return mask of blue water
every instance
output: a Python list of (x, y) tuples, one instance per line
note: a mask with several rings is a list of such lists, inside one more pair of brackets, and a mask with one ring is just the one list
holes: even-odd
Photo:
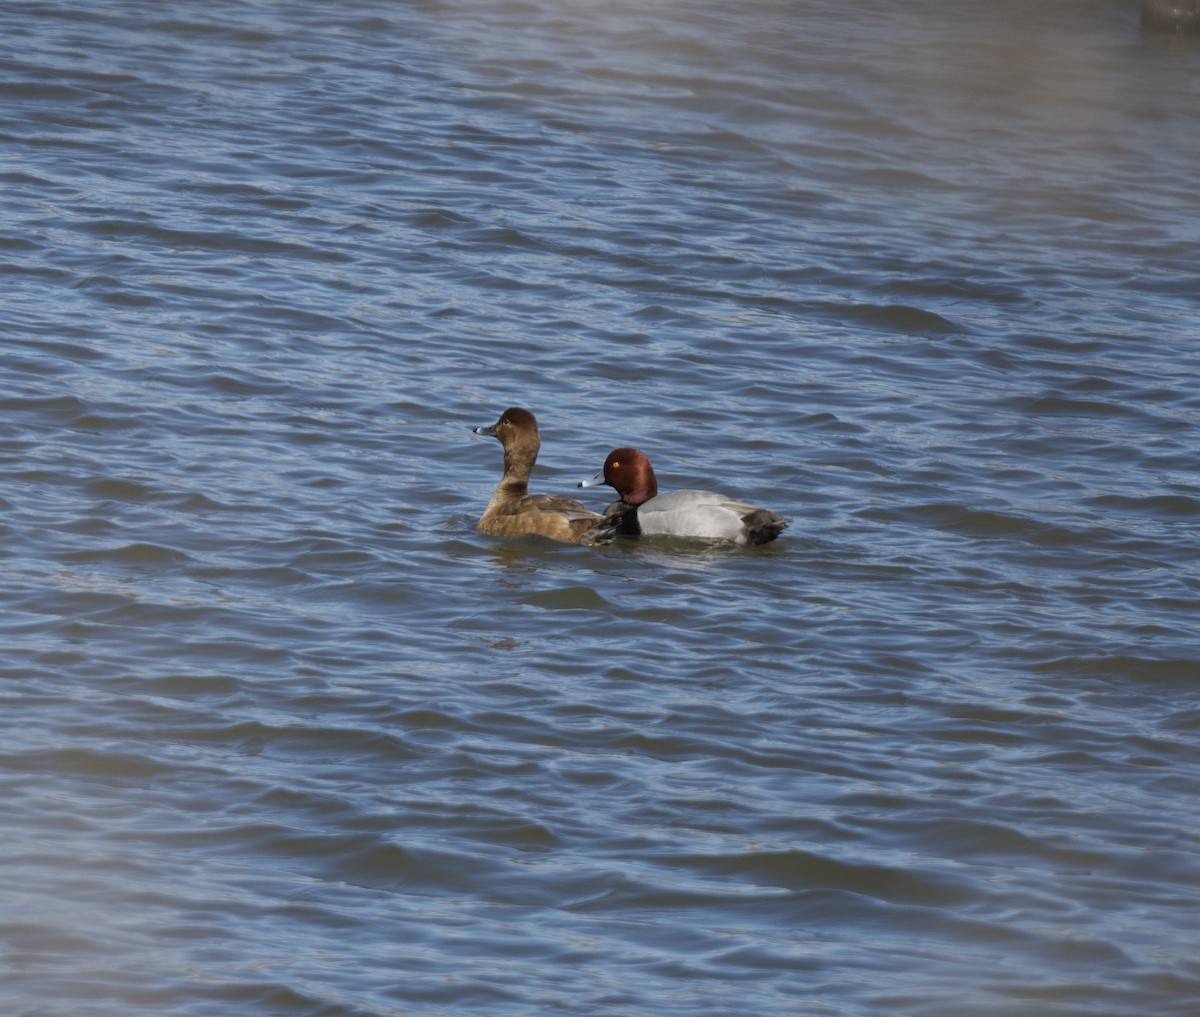
[[(1135, 2), (797, 3), (362, 2), (50, 3), (0, 8), (0, 355), (0, 1012), (17, 1015), (620, 1015), (835, 1014), (839, 1017), (1190, 1017), (1200, 1011), (1200, 644), (1199, 134), (1200, 50), (1183, 40), (1140, 35)], [(481, 536), (474, 526), (502, 470), (498, 444), (470, 434), (512, 404), (537, 413), (544, 443), (533, 487), (605, 504), (611, 491), (574, 489), (616, 445), (646, 449), (665, 488), (706, 487), (736, 493), (792, 519), (780, 540), (758, 548), (625, 539), (603, 549)]]

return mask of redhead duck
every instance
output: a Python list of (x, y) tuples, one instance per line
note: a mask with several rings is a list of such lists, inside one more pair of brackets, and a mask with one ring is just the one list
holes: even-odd
[(636, 449), (620, 448), (611, 452), (596, 477), (579, 483), (582, 488), (606, 483), (618, 491), (620, 499), (606, 509), (605, 518), (615, 522), (615, 532), (628, 535), (655, 534), (722, 539), (737, 543), (760, 544), (774, 540), (787, 525), (787, 520), (775, 512), (716, 493), (696, 490), (680, 490), (658, 496), (656, 478), (648, 456)]
[(593, 543), (613, 537), (611, 523), (591, 532), (602, 517), (574, 500), (560, 495), (528, 494), (528, 481), (540, 447), (540, 440), (536, 418), (529, 410), (513, 407), (506, 410), (493, 426), (473, 428), (475, 434), (497, 437), (504, 449), (504, 474), (478, 523), (481, 532), (495, 536), (541, 535), (562, 541), (577, 543)]

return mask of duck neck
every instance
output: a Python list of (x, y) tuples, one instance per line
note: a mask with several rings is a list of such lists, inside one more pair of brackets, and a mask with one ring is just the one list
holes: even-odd
[(640, 472), (635, 481), (628, 489), (621, 491), (622, 501), (631, 506), (638, 506), (656, 497), (657, 493), (657, 485), (655, 475), (651, 472)]
[(537, 448), (519, 447), (509, 447), (504, 449), (504, 474), (498, 488), (498, 493), (502, 491), (511, 496), (523, 496), (528, 493), (528, 484), (537, 453)]

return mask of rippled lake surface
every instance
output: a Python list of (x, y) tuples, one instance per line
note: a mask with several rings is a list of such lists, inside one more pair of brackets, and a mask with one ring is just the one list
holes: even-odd
[[(1200, 47), (1139, 34), (1137, 2), (714, 2), (126, 2), (10, 3), (0, 9), (2, 366), (0, 378), (0, 1011), (16, 1015), (631, 1015), (826, 1014), (841, 1017), (1191, 1017), (1200, 1011), (1200, 278)], [(735, 491), (793, 520), (779, 542), (754, 548), (624, 540), (601, 549), (481, 536), (473, 527), (501, 472), (499, 445), (470, 432), (515, 403), (539, 414), (544, 442), (535, 488), (606, 503), (605, 490), (574, 491), (615, 445), (645, 448), (664, 486)]]

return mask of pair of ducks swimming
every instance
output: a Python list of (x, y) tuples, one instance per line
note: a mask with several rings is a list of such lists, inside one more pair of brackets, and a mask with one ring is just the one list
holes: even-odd
[(592, 544), (606, 543), (618, 535), (657, 534), (725, 540), (745, 544), (766, 543), (776, 538), (788, 523), (778, 513), (711, 492), (684, 489), (659, 496), (652, 466), (646, 454), (631, 448), (619, 448), (610, 453), (597, 476), (578, 485), (582, 488), (605, 483), (615, 488), (620, 498), (599, 515), (569, 497), (528, 493), (528, 481), (541, 444), (536, 419), (530, 411), (514, 407), (507, 409), (493, 426), (474, 428), (476, 434), (496, 437), (504, 448), (504, 475), (478, 523), (478, 530), (494, 536), (541, 535), (565, 542)]

